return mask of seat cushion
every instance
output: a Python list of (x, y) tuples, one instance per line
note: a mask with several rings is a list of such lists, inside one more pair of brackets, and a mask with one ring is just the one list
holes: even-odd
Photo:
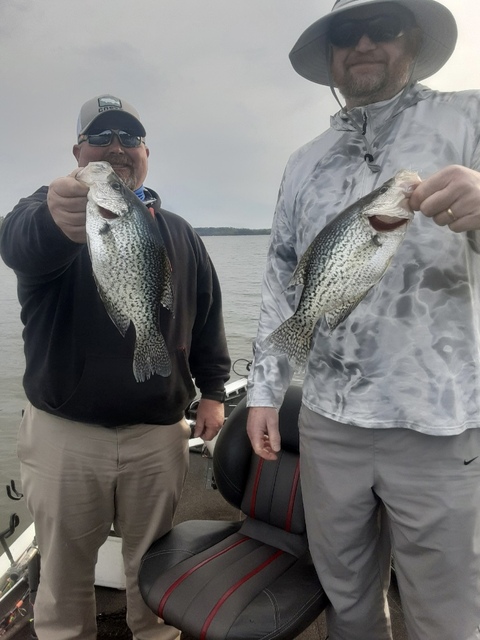
[(327, 599), (319, 582), (308, 552), (299, 557), (243, 534), (239, 523), (200, 521), (189, 521), (176, 526), (172, 531), (154, 544), (144, 557), (139, 578), (142, 594), (151, 609), (167, 622), (199, 640), (249, 640), (283, 638), (294, 638), (316, 618), (326, 605)]

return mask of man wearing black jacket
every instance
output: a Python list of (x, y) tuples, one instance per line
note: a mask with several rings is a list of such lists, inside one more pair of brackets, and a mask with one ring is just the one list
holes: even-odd
[(132, 365), (135, 331), (131, 325), (123, 338), (106, 312), (95, 285), (85, 232), (87, 187), (75, 178), (78, 169), (23, 199), (5, 219), (0, 236), (1, 256), (17, 275), (26, 358), (24, 386), (28, 402), (20, 428), (18, 445), (23, 488), (34, 521), (41, 558), (41, 579), (35, 606), (35, 629), (39, 640), (96, 640), (94, 575), (97, 552), (108, 536), (112, 524), (121, 536), (127, 584), (127, 620), (136, 640), (176, 640), (180, 633), (157, 619), (143, 603), (136, 580), (140, 559), (152, 541), (170, 529), (188, 466), (188, 430), (183, 411), (195, 395), (194, 380), (201, 393), (195, 435), (212, 440), (223, 423), (223, 394), (230, 368), (223, 323), (219, 283), (205, 247), (190, 225), (178, 216), (162, 209), (157, 193), (144, 187), (149, 155), (144, 128), (134, 107), (114, 96), (102, 95), (89, 100), (81, 109), (77, 128), (78, 142), (72, 149), (80, 168), (92, 161), (108, 161), (114, 170), (150, 209), (164, 240), (171, 265), (174, 294), (174, 313), (161, 308), (159, 322), (172, 362), (172, 374), (167, 377), (156, 375), (144, 382), (135, 382)]

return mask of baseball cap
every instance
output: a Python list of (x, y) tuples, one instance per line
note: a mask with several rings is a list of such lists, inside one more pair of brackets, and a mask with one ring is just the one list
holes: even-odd
[(84, 103), (81, 108), (77, 123), (77, 136), (86, 133), (94, 125), (106, 126), (116, 128), (124, 127), (128, 128), (128, 132), (137, 135), (144, 137), (146, 133), (145, 129), (140, 121), (140, 116), (134, 107), (124, 100), (109, 94), (104, 94), (93, 98)]

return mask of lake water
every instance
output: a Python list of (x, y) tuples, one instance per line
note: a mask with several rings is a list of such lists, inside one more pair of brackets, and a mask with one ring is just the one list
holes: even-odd
[[(259, 308), (261, 282), (268, 244), (268, 236), (210, 236), (202, 238), (214, 263), (222, 286), (224, 314), (228, 343), (233, 365), (231, 380), (247, 374), (246, 365), (252, 358), (252, 342), (255, 335)], [(20, 490), (19, 464), (16, 455), (16, 439), (18, 427), (25, 401), (22, 385), (22, 378), (24, 366), (23, 345), (21, 335), (22, 327), (19, 317), (19, 305), (16, 293), (16, 277), (0, 258), (0, 351), (1, 355), (0, 384), (0, 532), (8, 527), (10, 513), (15, 512), (21, 517), (17, 535), (29, 525), (31, 520), (23, 501), (13, 502), (8, 498), (4, 487), (14, 478)]]

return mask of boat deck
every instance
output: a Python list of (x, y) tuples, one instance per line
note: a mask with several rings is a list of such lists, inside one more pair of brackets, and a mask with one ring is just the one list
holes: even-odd
[[(216, 490), (211, 488), (211, 459), (204, 457), (194, 449), (190, 455), (190, 470), (180, 504), (175, 519), (177, 523), (191, 519), (203, 519), (234, 520), (240, 518), (240, 512), (229, 505)], [(102, 587), (97, 587), (98, 640), (132, 640), (132, 635), (126, 626), (124, 617), (125, 605), (124, 591)], [(393, 584), (390, 591), (390, 604), (392, 616), (393, 634), (394, 640), (403, 640), (407, 639), (396, 588)], [(298, 640), (324, 640), (326, 636), (325, 618), (323, 613), (308, 629), (298, 636)], [(24, 624), (23, 629), (18, 626), (2, 637), (2, 640), (8, 640), (13, 637), (17, 640), (32, 640), (28, 624)], [(195, 640), (182, 633), (181, 640)], [(26, 615), (25, 622), (29, 619)]]

